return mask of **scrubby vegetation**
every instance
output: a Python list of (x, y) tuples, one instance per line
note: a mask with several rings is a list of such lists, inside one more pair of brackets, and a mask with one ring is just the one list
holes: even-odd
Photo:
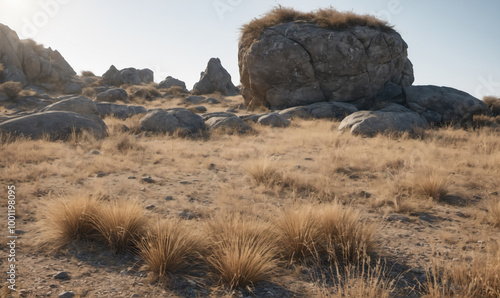
[(242, 33), (240, 39), (240, 44), (243, 49), (248, 48), (254, 41), (258, 39), (262, 32), (267, 28), (284, 23), (296, 21), (302, 21), (316, 24), (321, 27), (332, 29), (341, 29), (354, 26), (366, 26), (374, 28), (378, 28), (384, 30), (394, 30), (390, 27), (387, 22), (380, 20), (373, 16), (369, 15), (361, 15), (351, 12), (340, 12), (332, 8), (326, 9), (320, 9), (307, 13), (301, 12), (294, 9), (279, 6), (274, 8), (264, 16), (253, 20), (242, 27)]
[(20, 82), (8, 81), (1, 84), (0, 85), (0, 93), (4, 94), (10, 98), (10, 99), (14, 99), (17, 98), (21, 91), (23, 90), (22, 85)]
[(81, 71), (81, 76), (86, 77), (95, 77), (95, 74), (91, 71)]
[(492, 96), (487, 96), (483, 98), (483, 100), (488, 107), (492, 110), (494, 116), (500, 116), (500, 98)]

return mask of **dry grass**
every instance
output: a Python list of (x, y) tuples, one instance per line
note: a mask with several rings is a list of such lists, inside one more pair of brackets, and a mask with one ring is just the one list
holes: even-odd
[(498, 97), (491, 96), (487, 96), (483, 98), (483, 100), (488, 107), (492, 110), (494, 116), (500, 116), (500, 98)]
[(172, 220), (161, 220), (157, 219), (149, 228), (146, 236), (137, 243), (139, 254), (148, 265), (150, 269), (156, 276), (163, 277), (168, 274), (178, 272), (186, 269), (200, 262), (200, 257), (205, 248), (203, 238), (200, 234), (192, 231), (193, 227), (190, 227), (181, 222)]
[(152, 84), (136, 86), (136, 85), (131, 86), (127, 86), (126, 89), (127, 93), (130, 94), (130, 100), (133, 101), (138, 102), (151, 101), (157, 98), (162, 96), (162, 95), (155, 87), (155, 83), (150, 83)]
[(209, 239), (209, 252), (206, 260), (218, 281), (231, 289), (238, 288), (247, 288), (261, 281), (270, 280), (276, 271), (278, 266), (276, 246), (276, 238), (271, 225), (255, 218), (242, 218), (235, 216), (227, 216), (227, 217), (213, 219), (207, 223), (207, 232)]
[(128, 200), (115, 200), (101, 204), (96, 212), (91, 216), (91, 220), (99, 234), (99, 239), (106, 243), (114, 253), (118, 253), (130, 250), (137, 242), (140, 236), (144, 234), (147, 223), (147, 218), (145, 217), (143, 208), (141, 204), (137, 202)]
[(11, 99), (13, 99), (17, 98), (19, 94), (22, 90), (22, 86), (20, 82), (9, 81), (1, 84), (0, 85), (0, 93), (2, 93), (6, 95)]
[(394, 30), (384, 21), (380, 20), (373, 16), (369, 15), (361, 15), (350, 12), (340, 12), (332, 8), (326, 9), (321, 9), (307, 13), (297, 11), (291, 8), (287, 8), (279, 6), (274, 8), (261, 18), (253, 20), (242, 27), (242, 33), (240, 39), (240, 49), (248, 49), (253, 42), (258, 39), (262, 32), (267, 28), (284, 23), (298, 21), (302, 21), (316, 24), (321, 27), (332, 29), (341, 29), (356, 26), (366, 26), (383, 30)]
[(487, 298), (500, 297), (500, 250), (497, 246), (493, 252), (488, 256), (483, 256), (478, 251), (472, 261), (461, 260), (457, 262), (439, 262), (435, 260), (432, 265), (427, 271), (427, 280), (424, 286), (427, 293), (426, 297), (434, 298), (443, 297), (458, 297)]
[(51, 247), (57, 249), (61, 248), (76, 240), (92, 240), (96, 235), (96, 230), (90, 217), (96, 213), (100, 206), (100, 201), (94, 197), (86, 195), (75, 195), (65, 198), (61, 197), (50, 202), (43, 210), (44, 218), (39, 224), (40, 228), (42, 232), (38, 241), (41, 245)]
[(3, 63), (0, 62), (0, 81), (3, 80), (4, 72), (4, 67)]
[(95, 77), (95, 74), (91, 71), (81, 71), (81, 76), (86, 77)]
[(448, 187), (450, 183), (448, 177), (442, 173), (437, 171), (431, 171), (427, 172), (423, 172), (415, 178), (416, 182), (416, 191), (427, 198), (431, 198), (435, 200), (438, 200), (448, 194)]
[(188, 94), (185, 89), (179, 86), (173, 86), (169, 88), (163, 90), (166, 94), (171, 95), (178, 96)]
[(94, 87), (84, 87), (82, 91), (82, 96), (84, 96), (91, 99), (95, 98), (96, 94), (97, 95), (96, 91)]
[(320, 261), (326, 261), (330, 263), (356, 263), (375, 250), (375, 242), (376, 226), (362, 223), (360, 213), (351, 207), (346, 207), (335, 201), (333, 203), (317, 205), (301, 205), (286, 211), (277, 219), (276, 224), (283, 253), (287, 259), (305, 259), (313, 257)]
[(496, 227), (500, 227), (500, 200), (492, 200), (489, 204), (488, 208), (489, 212), (490, 220), (492, 224)]

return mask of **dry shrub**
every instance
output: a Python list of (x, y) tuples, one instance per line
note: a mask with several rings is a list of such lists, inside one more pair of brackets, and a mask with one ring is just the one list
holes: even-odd
[(154, 83), (148, 85), (144, 85), (136, 86), (138, 85), (128, 86), (125, 88), (128, 94), (130, 94), (130, 99), (133, 101), (137, 101), (141, 102), (145, 100), (150, 101), (162, 96), (162, 94), (155, 88)]
[(352, 12), (340, 12), (332, 8), (326, 9), (321, 9), (307, 13), (297, 11), (291, 8), (287, 8), (279, 6), (274, 8), (261, 18), (252, 20), (251, 22), (243, 26), (240, 41), (241, 49), (245, 50), (249, 48), (252, 43), (259, 38), (262, 32), (267, 28), (284, 23), (295, 21), (302, 21), (317, 24), (318, 26), (330, 29), (341, 29), (356, 26), (367, 26), (373, 28), (379, 28), (382, 30), (394, 30), (389, 26), (387, 22), (380, 20), (373, 16), (369, 15), (359, 15)]
[(284, 212), (276, 222), (280, 243), (284, 256), (290, 259), (305, 259), (312, 256), (318, 260), (337, 263), (342, 262), (355, 263), (374, 251), (375, 247), (375, 242), (374, 238), (376, 229), (375, 225), (366, 224), (361, 221), (360, 213), (351, 207), (346, 207), (335, 201), (331, 204), (315, 205), (306, 205), (298, 206)]
[(490, 220), (493, 225), (497, 227), (500, 227), (500, 200), (492, 200), (489, 204), (488, 208), (489, 212)]
[(448, 194), (448, 189), (449, 181), (448, 177), (441, 173), (437, 171), (427, 171), (429, 172), (424, 172), (417, 176), (415, 180), (416, 190), (420, 194), (433, 199), (438, 200)]
[(140, 255), (156, 276), (162, 277), (167, 275), (168, 273), (172, 273), (187, 269), (194, 264), (199, 261), (204, 248), (203, 238), (189, 227), (179, 221), (167, 220), (156, 220), (150, 227), (145, 237), (140, 240), (137, 244)]
[(144, 234), (147, 222), (142, 205), (138, 202), (127, 200), (117, 200), (103, 203), (95, 213), (91, 217), (92, 222), (99, 233), (99, 240), (107, 244), (114, 253), (120, 253), (131, 249), (137, 242), (140, 236)]
[(45, 50), (44, 45), (36, 42), (36, 41), (31, 38), (27, 38), (29, 39), (24, 40), (38, 55), (43, 56), (43, 54)]
[(230, 288), (243, 288), (248, 287), (258, 282), (269, 280), (277, 270), (278, 262), (276, 258), (277, 254), (276, 245), (276, 237), (270, 224), (255, 218), (245, 218), (234, 216), (212, 219), (207, 224), (207, 231), (209, 242), (209, 250), (206, 260), (218, 281), (224, 284)]
[(81, 71), (81, 76), (86, 77), (95, 77), (95, 74), (91, 71)]
[(22, 86), (20, 82), (9, 81), (1, 84), (0, 85), (0, 93), (2, 93), (6, 95), (11, 99), (13, 99), (17, 98), (19, 94), (22, 90)]
[(50, 246), (57, 249), (62, 247), (76, 240), (89, 240), (96, 236), (96, 230), (92, 223), (91, 216), (94, 215), (99, 208), (100, 202), (98, 199), (87, 195), (76, 195), (66, 198), (59, 198), (50, 202), (42, 212), (44, 217), (40, 222), (41, 235), (39, 240), (43, 246)]
[(494, 116), (500, 116), (500, 98), (498, 97), (491, 96), (487, 96), (483, 98), (484, 103), (492, 110)]
[(282, 182), (282, 174), (280, 170), (278, 170), (278, 166), (273, 162), (267, 159), (260, 160), (254, 161), (248, 165), (247, 165), (245, 169), (247, 174), (258, 184), (263, 184), (269, 186), (276, 185)]

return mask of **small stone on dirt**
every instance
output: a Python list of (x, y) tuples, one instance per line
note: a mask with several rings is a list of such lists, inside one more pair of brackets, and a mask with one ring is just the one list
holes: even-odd
[(69, 279), (69, 276), (67, 272), (65, 271), (61, 271), (57, 273), (54, 276), (55, 280), (56, 279), (64, 280)]
[(65, 291), (67, 292), (63, 292), (58, 295), (59, 298), (71, 298), (75, 296), (74, 292), (70, 291)]

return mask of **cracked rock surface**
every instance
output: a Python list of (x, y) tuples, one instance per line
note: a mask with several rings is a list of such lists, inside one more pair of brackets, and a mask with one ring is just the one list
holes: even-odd
[(285, 108), (327, 101), (336, 102), (351, 102), (366, 98), (372, 98), (382, 91), (386, 84), (391, 83), (401, 86), (409, 86), (414, 82), (413, 67), (407, 56), (407, 45), (398, 33), (391, 29), (377, 29), (364, 26), (355, 26), (340, 30), (327, 29), (311, 23), (303, 22), (289, 22), (265, 29), (258, 40), (254, 41), (249, 47), (239, 46), (239, 63), (241, 80), (243, 87), (242, 91), (246, 104), (262, 104), (271, 108)]

